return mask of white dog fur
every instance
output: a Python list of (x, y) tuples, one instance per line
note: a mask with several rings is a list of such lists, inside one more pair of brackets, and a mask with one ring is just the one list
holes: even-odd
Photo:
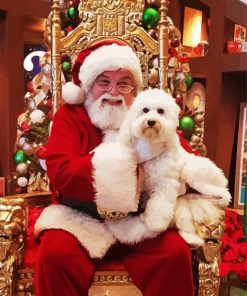
[[(126, 243), (134, 243), (149, 237), (153, 237), (165, 230), (174, 223), (178, 229), (181, 236), (190, 244), (196, 245), (200, 245), (204, 242), (195, 232), (195, 223), (200, 223), (212, 217), (212, 219), (219, 219), (220, 213), (211, 201), (203, 198), (215, 197), (214, 202), (220, 205), (225, 206), (229, 204), (231, 197), (227, 187), (227, 180), (224, 176), (223, 172), (211, 161), (207, 158), (196, 156), (187, 152), (181, 147), (178, 136), (176, 132), (179, 122), (179, 114), (180, 110), (172, 97), (161, 90), (155, 89), (143, 91), (139, 94), (130, 109), (120, 129), (118, 141), (130, 147), (134, 148), (138, 140), (142, 139), (152, 145), (157, 146), (164, 145), (164, 151), (152, 159), (143, 163), (144, 175), (143, 189), (149, 196), (144, 213), (139, 216), (134, 217), (130, 216), (119, 221), (111, 221), (107, 222), (109, 228), (120, 241)], [(190, 201), (190, 195), (186, 195), (178, 199), (180, 186), (185, 183), (201, 193), (201, 198), (197, 198), (197, 201)]]

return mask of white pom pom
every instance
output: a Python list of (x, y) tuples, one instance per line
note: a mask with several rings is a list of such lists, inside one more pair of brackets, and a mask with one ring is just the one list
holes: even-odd
[(62, 97), (65, 102), (69, 104), (81, 104), (83, 101), (84, 103), (85, 95), (84, 91), (83, 89), (72, 82), (69, 82), (62, 86)]
[(28, 182), (27, 178), (23, 177), (19, 177), (21, 178), (18, 178), (17, 182), (20, 187), (24, 187), (27, 186)]
[(45, 119), (45, 115), (43, 111), (39, 110), (37, 110), (33, 111), (30, 115), (30, 118), (32, 122), (32, 123), (36, 124), (34, 123), (43, 123)]

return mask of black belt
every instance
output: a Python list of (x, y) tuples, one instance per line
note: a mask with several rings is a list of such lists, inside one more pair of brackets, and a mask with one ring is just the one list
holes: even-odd
[[(69, 197), (60, 195), (59, 198), (62, 204), (78, 211), (84, 212), (84, 213), (101, 222), (104, 222), (104, 218), (101, 217), (98, 212), (96, 204), (94, 202), (79, 200)], [(144, 212), (145, 207), (147, 198), (146, 194), (142, 191), (140, 198), (140, 199), (137, 212), (130, 212), (129, 215), (135, 215), (133, 216), (139, 215), (143, 212)]]

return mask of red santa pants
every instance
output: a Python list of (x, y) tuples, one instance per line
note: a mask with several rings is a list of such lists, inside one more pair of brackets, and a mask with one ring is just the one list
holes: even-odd
[[(105, 257), (118, 254), (123, 261), (125, 267), (135, 284), (142, 292), (144, 296), (193, 296), (193, 285), (191, 261), (191, 253), (189, 248), (185, 241), (179, 236), (175, 230), (168, 230), (154, 239), (146, 240), (133, 246), (128, 246), (118, 245), (111, 248)], [(86, 250), (82, 247), (74, 236), (62, 230), (48, 230), (43, 233), (36, 266), (35, 277), (35, 296), (88, 296), (88, 290), (92, 284), (94, 272), (100, 260), (91, 259)]]

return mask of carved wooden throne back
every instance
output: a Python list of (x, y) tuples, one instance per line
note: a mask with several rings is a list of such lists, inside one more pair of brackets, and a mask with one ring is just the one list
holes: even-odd
[[(159, 34), (156, 29), (156, 40), (151, 36), (152, 30), (148, 33), (142, 26), (142, 17), (145, 5), (145, 0), (114, 0), (108, 1), (104, 0), (98, 1), (93, 0), (81, 1), (78, 8), (79, 12), (80, 23), (74, 30), (64, 37), (61, 28), (61, 20), (60, 16), (61, 12), (67, 8), (69, 1), (53, 0), (52, 11), (47, 21), (46, 42), (51, 48), (53, 76), (53, 89), (54, 113), (58, 109), (61, 103), (61, 54), (69, 55), (73, 64), (79, 51), (92, 45), (103, 39), (119, 40), (131, 46), (140, 60), (143, 74), (143, 89), (150, 85), (155, 85), (165, 89), (166, 83), (166, 76), (168, 45), (168, 30), (167, 13), (168, 1), (161, 1), (160, 11)], [(153, 66), (153, 62), (157, 57), (159, 64), (159, 73)]]

